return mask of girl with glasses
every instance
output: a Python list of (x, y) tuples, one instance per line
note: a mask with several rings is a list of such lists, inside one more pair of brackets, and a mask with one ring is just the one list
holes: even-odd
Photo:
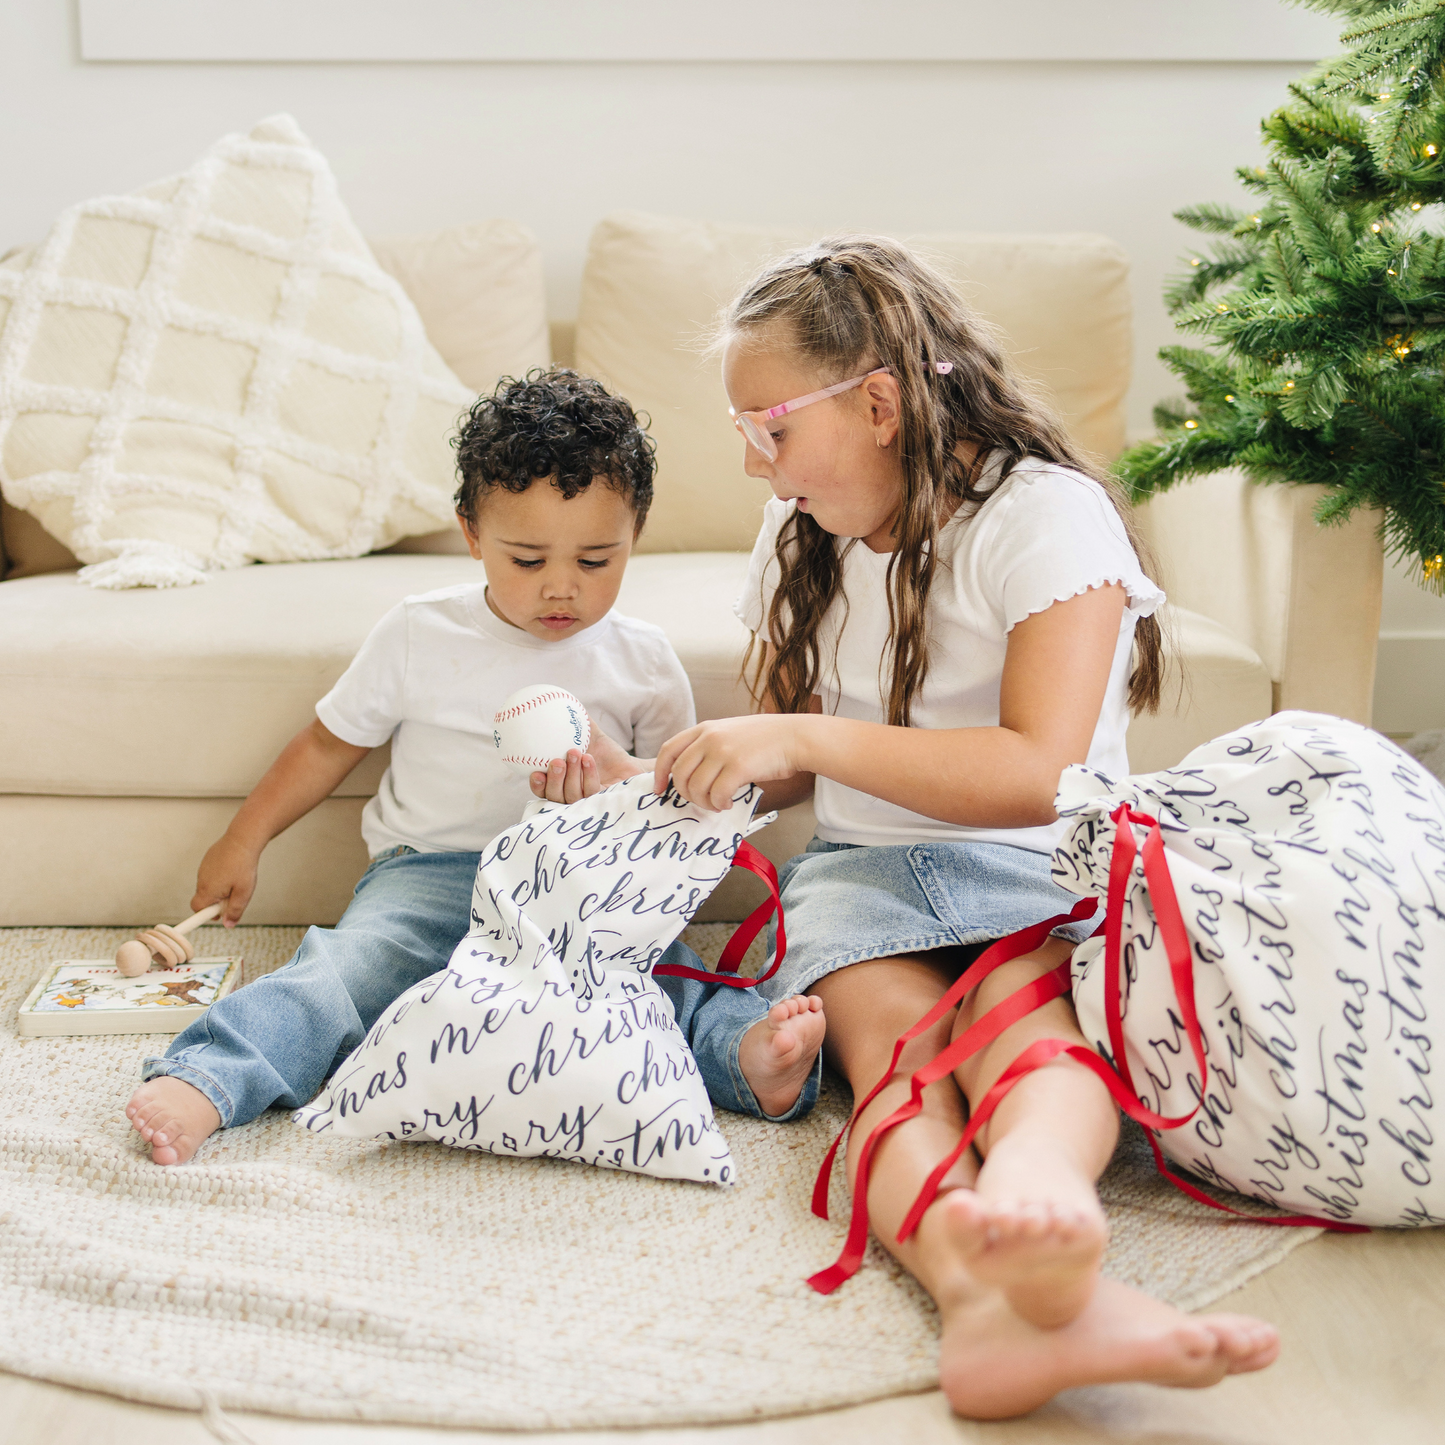
[[(1057, 418), (1013, 373), (998, 338), (935, 271), (893, 241), (844, 235), (782, 258), (760, 273), (728, 307), (720, 327), (724, 379), (745, 446), (744, 469), (773, 488), (738, 612), (753, 632), (758, 715), (699, 724), (668, 741), (656, 762), (659, 792), (669, 776), (691, 801), (720, 808), (747, 782), (767, 784), (767, 809), (814, 797), (818, 835), (782, 872), (789, 950), (768, 990), (823, 998), (828, 1056), (861, 1100), (889, 1066), (895, 1040), (937, 1002), (984, 943), (1068, 910), (1076, 900), (1050, 881), (1050, 856), (1061, 830), (1052, 803), (1062, 769), (1082, 762), (1115, 779), (1128, 773), (1124, 734), (1132, 711), (1158, 706), (1162, 668), (1159, 605), (1147, 554), (1111, 480), (1071, 444)], [(886, 1135), (873, 1162), (867, 1202), (874, 1233), (936, 1300), (942, 1316), (941, 1379), (955, 1410), (981, 1419), (1025, 1413), (1068, 1386), (1126, 1379), (1196, 1387), (1271, 1364), (1279, 1345), (1272, 1326), (1233, 1314), (1190, 1317), (1098, 1273), (1108, 1228), (1094, 1187), (1116, 1144), (1119, 1114), (1100, 1080), (1064, 1055), (1025, 1077), (1003, 1100), (906, 1241), (896, 1235), (920, 1188), (1007, 1065), (1037, 1039), (1084, 1041), (1066, 996), (1027, 1015), (924, 1094), (923, 1112)], [(1036, 951), (1000, 968), (904, 1052), (893, 1079), (856, 1121), (849, 1165), (874, 1126), (908, 1098), (910, 1075), (1003, 997), (1055, 968), (1093, 924), (1060, 929)]]

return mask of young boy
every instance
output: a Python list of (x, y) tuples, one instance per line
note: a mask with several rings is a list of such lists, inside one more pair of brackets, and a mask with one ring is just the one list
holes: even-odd
[[(225, 926), (237, 924), (254, 890), (259, 859), (266, 843), (327, 797), (373, 748), (391, 740), (391, 763), (362, 817), (371, 862), (335, 929), (311, 928), (290, 963), (219, 1002), (175, 1039), (163, 1058), (148, 1058), (126, 1114), (160, 1165), (184, 1163), (214, 1130), (247, 1123), (273, 1104), (293, 1109), (308, 1101), (362, 1039), (382, 1010), (414, 983), (442, 969), (469, 926), (472, 888), (481, 850), (520, 817), (532, 794), (568, 802), (643, 770), (665, 740), (695, 722), (688, 678), (661, 630), (611, 610), (652, 497), (653, 448), (628, 404), (574, 371), (555, 369), (504, 382), (474, 405), (458, 437), (458, 520), (487, 581), (407, 598), (380, 620), (335, 688), (317, 703), (317, 719), (290, 742), (201, 862), (193, 909), (222, 901)], [(660, 977), (716, 1103), (778, 1120), (806, 1113), (816, 1095), (823, 1021), (820, 1000), (796, 997), (769, 1007), (755, 992)], [(501, 763), (491, 739), (491, 719), (506, 696), (539, 681), (563, 686), (586, 702), (594, 729), (590, 754), (572, 753), (528, 779)], [(679, 942), (677, 961), (698, 965)]]

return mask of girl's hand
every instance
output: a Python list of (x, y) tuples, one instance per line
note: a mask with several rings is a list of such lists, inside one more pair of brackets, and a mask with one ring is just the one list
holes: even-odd
[(654, 788), (659, 795), (666, 790), (669, 777), (682, 798), (711, 812), (728, 809), (735, 794), (748, 784), (781, 781), (808, 770), (801, 759), (801, 734), (803, 726), (812, 720), (808, 715), (764, 713), (701, 723), (674, 736), (661, 748), (654, 771)]
[(250, 900), (256, 885), (259, 852), (234, 839), (227, 833), (207, 851), (198, 871), (197, 886), (191, 902), (192, 912), (198, 912), (216, 903), (222, 903), (224, 907), (218, 922), (229, 928), (237, 924)]

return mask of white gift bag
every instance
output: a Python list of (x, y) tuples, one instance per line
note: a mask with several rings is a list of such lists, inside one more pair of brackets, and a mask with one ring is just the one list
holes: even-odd
[(1012, 1061), (973, 1110), (959, 1140), (924, 1182), (897, 1235), (910, 1238), (947, 1173), (1015, 1083), (1063, 1053), (1094, 1071), (1124, 1110), (1148, 1129), (1161, 1168), (1186, 1194), (1236, 1214), (1166, 1168), (1161, 1153), (1209, 1183), (1290, 1211), (1266, 1221), (1353, 1231), (1373, 1225), (1415, 1227), (1445, 1223), (1445, 1164), (1432, 1075), (1433, 1034), (1445, 1016), (1445, 786), (1383, 736), (1336, 717), (1290, 711), (1214, 739), (1168, 770), (1115, 782), (1081, 765), (1064, 770), (1055, 807), (1071, 826), (1054, 856), (1053, 879), (1081, 899), (1073, 909), (994, 942), (896, 1042), (892, 1061), (829, 1149), (815, 1181), (813, 1211), (826, 1219), (829, 1177), (842, 1142), (865, 1107), (894, 1080), (903, 1049), (999, 967), (1042, 946), (1056, 926), (1104, 914), (1098, 929), (1057, 968), (1022, 985), (911, 1075), (909, 1099), (875, 1125), (859, 1152), (849, 1233), (837, 1260), (808, 1281), (829, 1294), (861, 1268), (868, 1239), (867, 1199), (871, 1160), (884, 1135), (921, 1111), (924, 1092), (1026, 1013), (1070, 992), (1089, 1048), (1056, 1038), (1035, 1040)]
[[(1377, 732), (1335, 717), (1289, 711), (1214, 740), (1164, 771), (1113, 782), (1081, 766), (1063, 773), (1056, 807), (1071, 826), (1054, 859), (1054, 880), (1074, 893), (1106, 900), (1115, 946), (1101, 932), (1077, 947), (1072, 958), (1073, 997), (1083, 1032), (1150, 1111), (1182, 1122), (1155, 1135), (1165, 1155), (1204, 1180), (1288, 1210), (1365, 1225), (1416, 1226), (1445, 1223), (1445, 1127), (1433, 1037), (1445, 1021), (1445, 787)], [(1134, 843), (1155, 819), (1159, 829), (1151, 868)]]
[[(776, 907), (777, 883), (771, 864), (743, 840), (774, 817), (752, 818), (762, 791), (749, 787), (725, 813), (705, 813), (670, 790), (658, 797), (646, 773), (571, 805), (546, 805), (492, 841), (479, 862), (469, 930), (444, 970), (413, 986), (387, 1009), (316, 1100), (292, 1116), (303, 1127), (352, 1137), (433, 1140), (456, 1148), (522, 1156), (541, 1155), (667, 1177), (728, 1184), (735, 1170), (702, 1080), (653, 971), (662, 955), (735, 862), (762, 875), (772, 895), (739, 930), (719, 966), (723, 982), (753, 983), (726, 976)], [(686, 975), (695, 971), (667, 965), (662, 971)]]

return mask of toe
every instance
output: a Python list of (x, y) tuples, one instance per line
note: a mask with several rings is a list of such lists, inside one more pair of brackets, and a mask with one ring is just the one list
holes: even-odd
[(1017, 1227), (1017, 1238), (1022, 1241), (1037, 1242), (1047, 1237), (1060, 1237), (1060, 1232), (1056, 1225), (1045, 1216), (1029, 1214), (1021, 1217)]
[(955, 1236), (965, 1247), (975, 1251), (985, 1244), (989, 1221), (988, 1216), (978, 1195), (973, 1189), (956, 1188), (948, 1191), (940, 1201), (949, 1224), (955, 1232)]
[(1217, 1334), (1206, 1326), (1202, 1321), (1185, 1320), (1176, 1327), (1174, 1338), (1179, 1349), (1191, 1362), (1202, 1363), (1210, 1360), (1222, 1352)]
[(1280, 1351), (1280, 1341), (1277, 1334), (1273, 1334), (1250, 1354), (1238, 1360), (1231, 1360), (1227, 1373), (1236, 1374), (1248, 1373), (1266, 1368), (1278, 1358)]
[(1263, 1367), (1273, 1361), (1279, 1350), (1278, 1330), (1265, 1322), (1246, 1317), (1230, 1315), (1207, 1316), (1201, 1321), (1214, 1335), (1218, 1349), (1228, 1362), (1231, 1373), (1245, 1372)]

